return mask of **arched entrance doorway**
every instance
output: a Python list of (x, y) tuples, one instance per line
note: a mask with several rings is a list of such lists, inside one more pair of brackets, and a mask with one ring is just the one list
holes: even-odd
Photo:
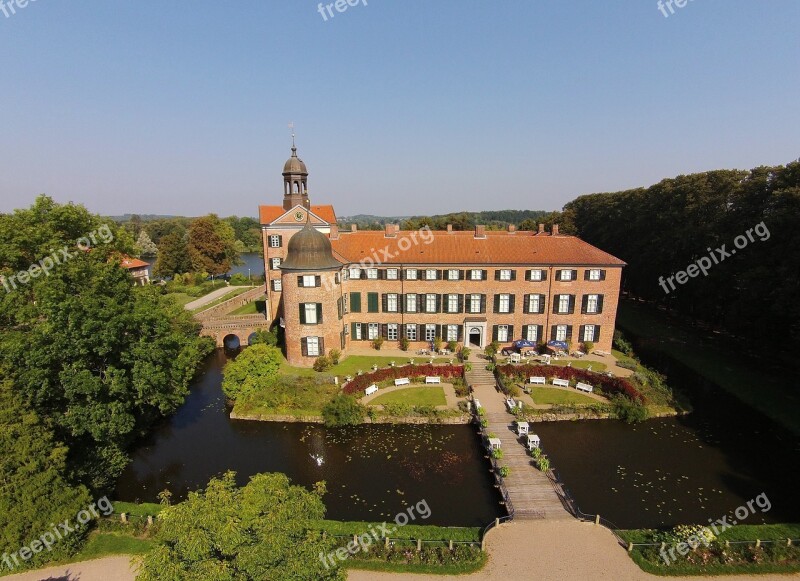
[(474, 327), (468, 327), (468, 335), (467, 333), (468, 346), (471, 348), (481, 348), (482, 344), (482, 329), (476, 326)]

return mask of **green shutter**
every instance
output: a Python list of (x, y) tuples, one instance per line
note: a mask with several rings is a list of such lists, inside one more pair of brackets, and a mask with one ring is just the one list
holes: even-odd
[(597, 314), (601, 314), (603, 311), (604, 295), (598, 295), (597, 312)]
[(357, 323), (351, 323), (351, 341), (356, 339), (356, 327)]
[(515, 340), (514, 329), (514, 325), (509, 325), (508, 330), (508, 338), (509, 342), (513, 342)]
[(493, 325), (492, 328), (492, 341), (494, 342), (498, 341), (498, 339), (499, 325)]
[(306, 324), (305, 307), (304, 303), (300, 303), (299, 306), (299, 316), (300, 324)]
[(516, 296), (515, 294), (511, 294), (509, 298), (509, 312), (514, 314), (515, 310), (515, 302)]
[(361, 313), (361, 292), (351, 292), (350, 295), (350, 311), (354, 313)]
[(320, 303), (316, 303), (317, 323), (320, 324), (323, 322), (323, 311), (322, 304)]
[(368, 312), (375, 313), (379, 312), (379, 302), (378, 293), (370, 292), (368, 295)]

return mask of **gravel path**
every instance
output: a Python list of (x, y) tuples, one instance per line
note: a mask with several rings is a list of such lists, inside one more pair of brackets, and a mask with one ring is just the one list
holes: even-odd
[(206, 295), (188, 303), (183, 307), (189, 312), (204, 306), (229, 293), (231, 293), (235, 290), (242, 287), (225, 286), (211, 292)]
[(131, 563), (131, 558), (126, 556), (116, 556), (50, 568), (0, 578), (4, 581), (134, 581), (135, 577)]

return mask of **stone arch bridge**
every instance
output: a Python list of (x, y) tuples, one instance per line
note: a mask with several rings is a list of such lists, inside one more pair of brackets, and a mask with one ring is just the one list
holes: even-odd
[(226, 338), (235, 337), (238, 341), (240, 346), (247, 346), (251, 335), (259, 330), (266, 330), (271, 326), (265, 314), (260, 314), (236, 316), (228, 314), (240, 307), (264, 296), (264, 288), (259, 286), (249, 290), (240, 295), (195, 315), (195, 319), (202, 324), (200, 335), (213, 338), (218, 347), (224, 347)]

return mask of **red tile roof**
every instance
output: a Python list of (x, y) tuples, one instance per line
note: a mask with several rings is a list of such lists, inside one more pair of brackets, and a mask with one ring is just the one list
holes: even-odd
[[(576, 237), (563, 235), (549, 236), (537, 235), (533, 232), (521, 231), (512, 234), (504, 231), (486, 231), (486, 238), (476, 239), (473, 231), (448, 232), (444, 231), (427, 232), (411, 231), (400, 231), (395, 238), (386, 238), (384, 231), (360, 231), (351, 233), (344, 232), (331, 242), (337, 259), (346, 263), (356, 263), (368, 257), (382, 264), (486, 264), (580, 265), (625, 266), (624, 262)], [(386, 256), (384, 249), (390, 256)]]
[(121, 255), (120, 258), (120, 263), (122, 267), (130, 270), (133, 269), (141, 268), (150, 266), (150, 264), (142, 260), (125, 255)]
[[(263, 225), (270, 224), (288, 212), (281, 206), (259, 206), (260, 223)], [(336, 217), (334, 209), (332, 205), (310, 205), (311, 212), (329, 224), (336, 224)]]

